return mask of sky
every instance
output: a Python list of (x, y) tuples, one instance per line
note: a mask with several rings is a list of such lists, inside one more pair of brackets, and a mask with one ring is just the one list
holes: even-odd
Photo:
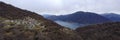
[(1, 1), (5, 2), (6, 3), (11, 4), (19, 8), (28, 10), (34, 12), (39, 13), (37, 14), (42, 14), (43, 16), (43, 14), (58, 15), (70, 14), (78, 11), (92, 12), (100, 14), (105, 13), (115, 13), (120, 14), (120, 0), (0, 0)]

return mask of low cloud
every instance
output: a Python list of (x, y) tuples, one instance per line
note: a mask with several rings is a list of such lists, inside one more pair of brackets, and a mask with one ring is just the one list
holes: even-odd
[(120, 11), (120, 8), (119, 3), (120, 5), (120, 0), (0, 0), (0, 1), (4, 1), (5, 2), (13, 5), (20, 8), (29, 10), (35, 12), (39, 13), (40, 14), (58, 14), (56, 15), (67, 14), (72, 13), (78, 11), (86, 11), (100, 13), (110, 13), (108, 12), (118, 13), (119, 15)]

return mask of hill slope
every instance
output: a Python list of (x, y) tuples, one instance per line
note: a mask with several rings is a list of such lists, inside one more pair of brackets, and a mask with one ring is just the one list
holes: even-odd
[(0, 35), (1, 33), (0, 38), (0, 40), (80, 40), (80, 39), (82, 40), (80, 36), (77, 35), (75, 31), (72, 30), (61, 26), (49, 20), (45, 19), (41, 16), (33, 12), (32, 12), (25, 10), (20, 9), (8, 4), (6, 4), (2, 2), (0, 2)]
[(76, 31), (80, 33), (79, 34), (83, 37), (84, 40), (120, 40), (120, 22), (115, 22), (113, 23), (107, 23), (94, 25), (90, 25), (82, 28), (77, 28)]

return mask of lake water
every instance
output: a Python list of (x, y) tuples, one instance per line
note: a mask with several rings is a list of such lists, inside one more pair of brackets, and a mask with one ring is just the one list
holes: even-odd
[(62, 26), (67, 27), (72, 29), (76, 29), (77, 28), (85, 25), (86, 24), (82, 24), (70, 22), (58, 21), (54, 21), (57, 23)]

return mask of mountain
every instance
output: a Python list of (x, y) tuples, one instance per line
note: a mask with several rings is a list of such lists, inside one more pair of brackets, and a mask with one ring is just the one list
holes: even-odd
[(42, 16), (45, 18), (52, 16), (56, 16), (54, 15), (43, 14)]
[(49, 16), (48, 19), (53, 20), (58, 20), (70, 22), (75, 22), (85, 24), (94, 24), (99, 23), (110, 22), (112, 21), (102, 16), (95, 13), (88, 12), (84, 12), (80, 11), (78, 12), (76, 12), (72, 14), (67, 15), (55, 16)]
[[(77, 27), (80, 27), (80, 26), (85, 26), (90, 24), (99, 24), (99, 23), (111, 22), (111, 20), (108, 19), (108, 18), (102, 16), (95, 13), (92, 13), (92, 12), (83, 12), (83, 11), (79, 11), (72, 14), (69, 14), (69, 15), (60, 15), (60, 16), (54, 16), (54, 15), (50, 15), (45, 17), (46, 18), (56, 22), (57, 23), (61, 25), (66, 27), (66, 25), (68, 25), (67, 27), (71, 28), (71, 29), (76, 29)], [(59, 23), (58, 21), (60, 21)], [(63, 24), (63, 22), (65, 23)], [(66, 24), (67, 21), (67, 24)], [(57, 22), (56, 21), (57, 21)], [(62, 22), (62, 23), (61, 23)], [(69, 24), (68, 23), (69, 23)], [(79, 25), (78, 25), (79, 24)], [(72, 27), (71, 27), (72, 26)]]
[(36, 14), (36, 13), (21, 9), (13, 6), (9, 4), (3, 3), (5, 2), (0, 2), (0, 35), (1, 33), (0, 38), (0, 40), (82, 40), (82, 38), (74, 31), (70, 29), (64, 27), (57, 24), (52, 21), (48, 20), (44, 18), (40, 15)]
[(120, 23), (120, 15), (119, 14), (111, 13), (106, 13), (101, 15), (112, 20), (112, 21), (116, 21), (114, 22), (119, 21)]
[(86, 40), (120, 40), (120, 22), (112, 22), (110, 23), (106, 23), (93, 25), (86, 26), (81, 28), (81, 27), (76, 29), (77, 32), (79, 32), (79, 35), (82, 36), (83, 39)]

